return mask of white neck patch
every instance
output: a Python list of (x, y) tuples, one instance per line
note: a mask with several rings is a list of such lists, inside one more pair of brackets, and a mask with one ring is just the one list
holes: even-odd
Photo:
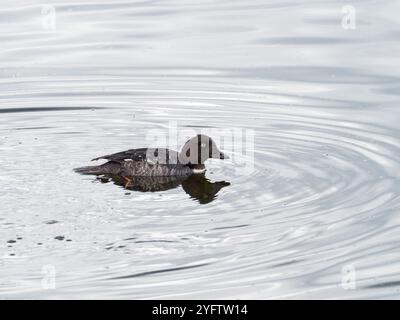
[(203, 173), (206, 171), (205, 167), (204, 169), (192, 169), (192, 171), (194, 174), (198, 174)]

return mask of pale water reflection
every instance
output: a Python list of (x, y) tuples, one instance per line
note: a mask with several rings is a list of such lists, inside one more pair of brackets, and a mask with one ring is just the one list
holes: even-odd
[(159, 192), (180, 187), (193, 199), (197, 200), (201, 204), (205, 204), (211, 202), (216, 198), (217, 194), (222, 188), (230, 185), (230, 182), (222, 181), (212, 182), (206, 178), (204, 174), (196, 174), (189, 176), (150, 177), (132, 176), (128, 177), (119, 175), (103, 175), (96, 178), (103, 183), (113, 182), (114, 184), (122, 187), (127, 190), (146, 192)]

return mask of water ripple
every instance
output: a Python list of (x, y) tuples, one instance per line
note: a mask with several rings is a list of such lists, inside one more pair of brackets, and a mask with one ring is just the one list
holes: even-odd
[[(42, 30), (40, 23), (41, 2), (32, 1), (30, 5), (20, 6), (8, 0), (0, 12), (0, 24), (4, 30), (0, 52), (0, 200), (1, 204), (0, 293), (5, 298), (261, 298), (369, 298), (396, 297), (399, 283), (399, 213), (400, 132), (398, 128), (398, 86), (396, 24), (382, 23), (391, 12), (398, 12), (398, 4), (389, 1), (375, 17), (369, 1), (356, 3), (363, 15), (356, 30), (342, 30), (337, 3), (316, 1), (308, 3), (254, 0), (250, 3), (213, 2), (207, 1), (189, 5), (180, 1), (123, 1), (113, 2), (98, 0), (88, 3), (79, 1), (57, 5), (57, 30)], [(183, 184), (161, 192), (140, 192), (72, 172), (72, 168), (87, 164), (94, 157), (131, 148), (149, 146), (146, 138), (153, 129), (168, 133), (172, 123), (178, 126), (178, 147), (185, 142), (188, 135), (201, 131), (212, 136), (219, 130), (253, 130), (255, 142), (244, 153), (225, 145), (231, 160), (207, 162), (207, 181), (230, 181), (207, 201), (201, 202), (186, 193)], [(42, 289), (43, 267), (56, 268), (57, 290)], [(357, 290), (344, 290), (342, 281), (347, 269), (355, 271)]]

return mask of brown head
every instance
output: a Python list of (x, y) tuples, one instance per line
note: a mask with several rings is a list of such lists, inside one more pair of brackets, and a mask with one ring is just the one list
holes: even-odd
[(192, 138), (187, 141), (180, 152), (179, 157), (179, 162), (183, 164), (194, 165), (202, 165), (206, 160), (211, 158), (224, 159), (228, 159), (229, 157), (219, 150), (214, 141), (208, 136), (200, 134)]

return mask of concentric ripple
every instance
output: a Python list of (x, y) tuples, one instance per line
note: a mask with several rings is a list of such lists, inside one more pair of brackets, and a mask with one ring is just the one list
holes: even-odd
[[(341, 281), (343, 266), (354, 265), (360, 269), (359, 287), (377, 286), (377, 279), (395, 277), (381, 262), (391, 257), (398, 238), (393, 220), (398, 209), (399, 149), (397, 129), (351, 118), (352, 110), (344, 111), (349, 101), (315, 99), (315, 95), (286, 95), (260, 81), (248, 81), (245, 87), (220, 76), (206, 81), (176, 75), (172, 81), (163, 81), (158, 78), (109, 79), (106, 93), (99, 95), (102, 79), (91, 78), (58, 79), (64, 84), (27, 78), (34, 86), (22, 95), (4, 92), (1, 99), (25, 104), (25, 108), (3, 109), (2, 140), (1, 177), (3, 213), (1, 226), (7, 240), (22, 239), (2, 247), (3, 255), (2, 268), (9, 270), (10, 282), (2, 283), (2, 294), (14, 296), (47, 295), (40, 287), (41, 267), (48, 265), (55, 266), (58, 276), (58, 295), (71, 298), (76, 294), (100, 297), (164, 298), (169, 297), (203, 297), (211, 291), (214, 297), (280, 297), (342, 294)], [(254, 130), (254, 145), (247, 145), (243, 152), (231, 152), (231, 160), (208, 162), (207, 178), (211, 181), (226, 180), (231, 184), (220, 190), (213, 202), (204, 205), (192, 200), (180, 187), (161, 192), (126, 192), (123, 188), (72, 172), (72, 168), (86, 163), (95, 156), (136, 146), (144, 146), (148, 132), (155, 129), (169, 131), (171, 124), (177, 125), (180, 143), (185, 142), (186, 129), (211, 134), (217, 130)], [(312, 92), (313, 86), (306, 84), (291, 91)], [(393, 290), (393, 286), (382, 286), (379, 290)], [(357, 294), (369, 295), (367, 289)]]

